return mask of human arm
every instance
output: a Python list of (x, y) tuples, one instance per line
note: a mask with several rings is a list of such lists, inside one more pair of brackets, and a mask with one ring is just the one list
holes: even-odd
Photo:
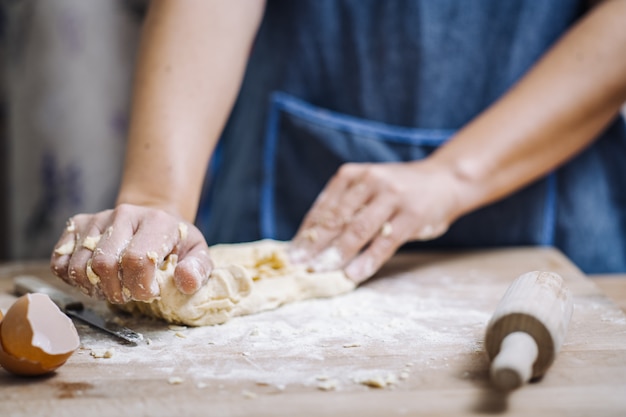
[[(175, 278), (178, 288), (185, 293), (192, 293), (206, 281), (211, 268), (207, 244), (198, 229), (193, 226), (205, 172), (213, 149), (232, 107), (240, 85), (251, 46), (265, 6), (262, 1), (153, 0), (144, 24), (135, 77), (131, 118), (123, 177), (115, 209), (94, 214), (77, 216), (58, 242), (51, 259), (52, 271), (68, 282), (82, 288), (91, 294), (103, 296), (112, 302), (123, 302), (129, 299), (146, 300), (159, 294), (154, 282), (155, 269), (169, 253), (177, 253), (179, 257)], [(85, 237), (102, 235), (93, 250), (84, 247)], [(74, 250), (68, 254), (58, 250), (73, 242)], [(88, 265), (99, 280), (87, 277)]]
[(305, 218), (294, 240), (292, 255), (294, 260), (310, 263), (314, 269), (345, 267), (346, 273), (358, 282), (368, 278), (404, 243), (411, 240), (426, 240), (439, 236), (460, 216), (509, 195), (561, 165), (588, 146), (617, 114), (626, 97), (626, 32), (622, 29), (626, 17), (626, 2), (622, 0), (607, 0), (591, 10), (504, 96), (463, 128), (447, 143), (425, 160), (401, 164), (346, 164), (333, 177)]

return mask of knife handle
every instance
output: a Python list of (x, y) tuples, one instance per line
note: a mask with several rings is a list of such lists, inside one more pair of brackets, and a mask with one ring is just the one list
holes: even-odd
[(14, 278), (14, 285), (15, 293), (20, 296), (29, 293), (42, 293), (48, 295), (53, 302), (62, 310), (82, 310), (84, 307), (82, 303), (74, 298), (37, 277), (29, 275), (21, 275)]

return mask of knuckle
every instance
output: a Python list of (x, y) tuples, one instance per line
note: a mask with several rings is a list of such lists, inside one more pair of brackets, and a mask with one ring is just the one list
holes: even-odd
[(149, 259), (146, 254), (131, 248), (129, 248), (122, 254), (120, 262), (123, 269), (128, 269), (134, 271), (139, 271), (150, 267), (151, 263)]
[(354, 163), (343, 163), (338, 170), (337, 175), (344, 178), (351, 178), (357, 175), (358, 175), (362, 168), (360, 164)]
[(385, 182), (387, 180), (387, 176), (385, 171), (378, 165), (372, 165), (368, 166), (364, 175), (369, 181), (381, 182)]
[(169, 215), (165, 212), (161, 210), (150, 210), (146, 215), (146, 219), (150, 220), (152, 222), (156, 222), (160, 223), (171, 222), (171, 219)]
[(80, 225), (87, 223), (91, 215), (82, 213), (81, 214), (77, 214), (70, 218), (70, 220), (77, 224), (82, 224)]
[(126, 217), (131, 215), (134, 211), (134, 207), (129, 204), (125, 203), (117, 206), (116, 207), (113, 212), (115, 217)]
[(379, 183), (380, 187), (383, 188), (393, 198), (397, 200), (401, 200), (406, 198), (408, 194), (406, 188), (400, 184), (393, 181), (387, 181)]

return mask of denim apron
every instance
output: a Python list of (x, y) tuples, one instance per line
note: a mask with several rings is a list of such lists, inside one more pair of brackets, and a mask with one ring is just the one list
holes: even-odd
[[(197, 222), (210, 244), (249, 241), (262, 238), (291, 239), (314, 199), (342, 163), (349, 162), (390, 162), (423, 159), (507, 91), (586, 9), (582, 0), (535, 0), (269, 0), (249, 61), (241, 92), (222, 136), (210, 171)], [(586, 272), (626, 271), (626, 132), (623, 120), (619, 118), (589, 149), (562, 168), (505, 199), (460, 218), (446, 234), (435, 240), (411, 245), (420, 248), (452, 248), (527, 245), (547, 245), (559, 247)]]

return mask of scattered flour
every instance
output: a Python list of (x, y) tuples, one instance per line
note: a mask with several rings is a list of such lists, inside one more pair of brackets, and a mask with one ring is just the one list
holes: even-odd
[[(334, 298), (309, 300), (284, 306), (276, 310), (233, 319), (223, 325), (203, 327), (174, 327), (157, 320), (135, 317), (121, 317), (127, 326), (144, 334), (152, 342), (133, 347), (121, 345), (107, 364), (135, 364), (128, 372), (140, 366), (150, 367), (150, 372), (166, 376), (175, 373), (193, 381), (195, 385), (212, 387), (237, 382), (263, 383), (272, 387), (306, 386), (329, 391), (342, 387), (363, 385), (381, 388), (407, 383), (409, 366), (446, 369), (455, 361), (449, 359), (482, 351), (483, 330), (492, 312), (469, 308), (471, 302), (447, 297), (445, 288), (423, 294), (415, 283), (408, 285), (403, 279), (377, 280), (348, 294)], [(83, 344), (92, 349), (102, 342), (103, 336), (82, 325), (80, 331)]]

